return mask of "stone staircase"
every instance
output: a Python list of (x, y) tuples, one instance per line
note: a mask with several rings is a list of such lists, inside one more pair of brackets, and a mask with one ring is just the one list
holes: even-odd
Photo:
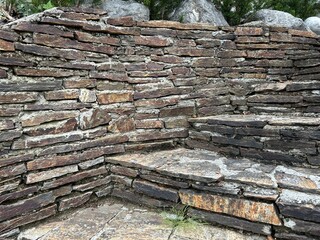
[[(320, 192), (319, 188), (320, 184), (319, 169), (301, 168), (283, 165), (270, 165), (243, 158), (224, 157), (214, 152), (206, 150), (190, 150), (183, 148), (147, 153), (131, 154), (106, 158), (112, 173), (113, 187), (112, 195), (124, 199), (138, 203), (161, 208), (175, 206), (179, 203), (189, 206), (188, 214), (211, 223), (234, 228), (263, 235), (273, 236), (279, 239), (318, 239), (320, 224)], [(251, 121), (251, 125), (259, 125)]]

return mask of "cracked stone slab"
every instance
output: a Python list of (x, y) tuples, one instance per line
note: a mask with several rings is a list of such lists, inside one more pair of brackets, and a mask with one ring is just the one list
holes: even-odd
[(135, 239), (144, 240), (204, 240), (208, 239), (251, 240), (263, 240), (267, 238), (255, 234), (248, 235), (241, 233), (243, 232), (213, 226), (206, 224), (196, 223), (191, 225), (186, 228), (182, 226), (175, 227), (164, 217), (169, 214), (161, 214), (155, 211), (111, 198), (106, 200), (98, 206), (90, 206), (67, 212), (61, 216), (46, 220), (41, 223), (23, 230), (18, 237), (19, 240), (71, 240), (75, 239), (84, 240), (131, 240)]

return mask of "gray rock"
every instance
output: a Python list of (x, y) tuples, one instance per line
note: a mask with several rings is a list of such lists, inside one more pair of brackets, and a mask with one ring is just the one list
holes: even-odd
[(148, 8), (144, 5), (136, 2), (132, 0), (127, 1), (117, 0), (102, 0), (101, 6), (103, 10), (107, 11), (109, 17), (118, 17), (131, 16), (137, 21), (148, 21), (150, 18), (150, 13)]
[(181, 21), (185, 23), (193, 23), (197, 22), (210, 23), (219, 26), (228, 26), (228, 24), (221, 12), (216, 8), (214, 4), (207, 0), (184, 0), (175, 11), (174, 11), (170, 17), (170, 20), (179, 21)]
[(254, 22), (249, 22), (243, 25), (250, 26), (268, 26), (285, 27), (293, 29), (306, 30), (308, 30), (308, 28), (305, 24), (302, 19), (294, 17), (294, 16), (288, 13), (280, 11), (268, 9), (261, 9), (254, 14), (253, 18)]
[(320, 14), (319, 17), (310, 17), (305, 20), (305, 22), (306, 26), (310, 28), (310, 30), (314, 32), (319, 35), (320, 35)]

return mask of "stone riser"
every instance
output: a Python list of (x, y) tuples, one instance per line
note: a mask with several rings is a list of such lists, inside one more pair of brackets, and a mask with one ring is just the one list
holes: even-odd
[(319, 153), (320, 139), (319, 118), (307, 118), (295, 117), (291, 118), (285, 117), (277, 117), (270, 115), (249, 115), (245, 116), (241, 115), (234, 115), (232, 116), (214, 116), (205, 118), (191, 119), (192, 127), (189, 132), (189, 138), (186, 142), (186, 145), (192, 148), (201, 148), (216, 151), (231, 156), (240, 156), (258, 160), (266, 163), (281, 164), (285, 164), (315, 168), (320, 167), (320, 157)]

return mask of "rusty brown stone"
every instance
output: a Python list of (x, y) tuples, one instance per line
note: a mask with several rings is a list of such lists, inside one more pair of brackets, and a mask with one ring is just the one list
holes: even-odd
[(0, 51), (15, 51), (14, 43), (0, 39)]
[(56, 211), (57, 207), (55, 204), (46, 208), (42, 208), (42, 209), (34, 213), (24, 215), (20, 217), (14, 218), (10, 220), (0, 223), (0, 232), (2, 232), (13, 229), (20, 226), (24, 225), (41, 220), (49, 217), (55, 215), (57, 210)]
[(11, 120), (2, 120), (4, 121), (0, 121), (0, 131), (7, 130), (15, 128), (13, 127), (15, 126), (13, 121)]
[(135, 127), (138, 129), (159, 129), (164, 128), (164, 124), (163, 121), (157, 120), (138, 120), (136, 121), (135, 122)]
[(64, 143), (78, 141), (82, 139), (83, 139), (83, 133), (75, 132), (70, 132), (72, 133), (68, 133), (56, 135), (48, 135), (44, 137), (40, 136), (24, 139), (26, 140), (18, 140), (13, 143), (12, 148), (13, 149), (17, 150), (22, 149), (26, 149), (38, 147), (41, 147), (58, 143)]
[(97, 96), (99, 104), (108, 104), (115, 103), (128, 102), (132, 102), (133, 100), (133, 93), (131, 92), (125, 92), (113, 93), (105, 92), (107, 93), (101, 92), (97, 94)]
[(52, 194), (52, 192), (48, 192), (36, 196), (32, 198), (27, 199), (11, 205), (1, 205), (0, 208), (0, 221), (6, 220), (24, 214), (29, 213), (35, 210), (37, 210), (54, 202), (54, 198)]
[(140, 133), (136, 133), (135, 135), (131, 135), (129, 138), (129, 141), (136, 142), (144, 141), (159, 140), (164, 139), (179, 138), (183, 138), (188, 136), (188, 131), (179, 129), (178, 130), (174, 129), (175, 130), (158, 131), (150, 130), (152, 131), (147, 131)]
[(78, 171), (78, 169), (77, 165), (73, 165), (64, 167), (58, 168), (56, 168), (52, 170), (45, 171), (34, 173), (28, 173), (27, 176), (26, 183), (29, 184), (30, 184), (43, 181), (54, 178), (69, 174), (70, 173), (74, 173)]
[(100, 18), (100, 16), (96, 14), (85, 13), (81, 12), (63, 12), (62, 14), (61, 12), (60, 18), (65, 18), (73, 20), (79, 20), (83, 21), (92, 20), (99, 20)]
[(54, 188), (71, 183), (79, 181), (83, 179), (95, 176), (102, 175), (108, 173), (108, 171), (104, 166), (99, 168), (85, 171), (77, 173), (67, 176), (54, 180), (50, 182), (45, 182), (43, 185), (42, 189), (45, 190)]
[[(67, 119), (72, 118), (74, 118), (78, 116), (78, 112), (74, 111), (70, 111), (62, 112), (64, 111), (57, 112), (51, 111), (48, 111), (44, 112), (39, 112), (33, 115), (26, 115), (21, 118), (21, 123), (23, 127), (37, 126), (38, 125), (48, 122), (54, 121)], [(1, 99), (1, 95), (0, 97)]]
[(243, 36), (241, 35), (248, 36), (257, 36), (262, 35), (264, 34), (264, 30), (262, 28), (258, 27), (237, 27), (235, 33), (236, 35)]
[(0, 30), (0, 39), (2, 39), (14, 42), (15, 41), (17, 41), (19, 37), (19, 36), (20, 35), (15, 32), (11, 30), (7, 29), (2, 29), (4, 30)]
[(57, 71), (56, 69), (46, 69), (28, 68), (16, 68), (15, 70), (15, 74), (19, 76), (23, 76), (40, 77), (66, 77), (73, 76), (74, 74), (74, 72), (70, 70)]
[(83, 194), (70, 197), (65, 198), (60, 201), (59, 207), (59, 211), (64, 211), (68, 209), (77, 207), (82, 205), (87, 202), (90, 198), (92, 194), (92, 192), (88, 192)]
[(7, 71), (6, 71), (2, 69), (0, 69), (0, 78), (7, 78)]
[(130, 177), (134, 177), (134, 178), (138, 176), (139, 174), (138, 170), (133, 169), (124, 167), (122, 166), (112, 166), (110, 169), (111, 172), (115, 174), (122, 175)]
[(215, 50), (202, 49), (192, 48), (185, 48), (169, 47), (171, 48), (167, 48), (168, 53), (174, 55), (181, 56), (198, 57), (210, 57), (215, 56)]
[[(59, 49), (43, 46), (33, 44), (29, 44), (15, 43), (15, 48), (20, 51), (37, 55), (42, 56), (52, 56), (57, 57), (74, 60), (78, 60), (85, 59), (85, 53), (84, 53), (80, 51), (69, 49), (68, 50), (64, 49)], [(0, 57), (0, 64), (6, 65), (21, 66), (32, 66), (35, 64), (28, 62), (22, 61), (19, 59), (1, 59)]]
[(181, 63), (183, 62), (183, 58), (176, 56), (151, 56), (151, 60), (160, 62), (169, 63), (177, 63), (175, 64)]
[(36, 24), (28, 22), (21, 22), (11, 28), (14, 29), (14, 30), (24, 32), (29, 32), (42, 33), (51, 34), (59, 36), (68, 37), (73, 37), (73, 32), (65, 30), (61, 30), (60, 28), (50, 25), (42, 24)]
[(124, 16), (126, 17), (114, 18), (108, 18), (107, 20), (107, 24), (113, 25), (116, 26), (122, 26), (131, 27), (135, 25), (136, 25), (136, 21), (134, 20), (132, 16)]
[(186, 24), (174, 21), (170, 21), (158, 20), (157, 21), (139, 22), (138, 21), (137, 26), (141, 27), (158, 28), (167, 28), (171, 29), (188, 30), (204, 30), (215, 31), (219, 28), (211, 24), (205, 23), (190, 23)]
[(29, 136), (41, 136), (51, 134), (58, 134), (72, 131), (77, 129), (78, 125), (78, 123), (76, 119), (74, 118), (73, 118), (60, 122), (44, 126), (37, 127), (25, 129), (23, 133)]
[(34, 64), (33, 62), (29, 61), (25, 61), (22, 59), (18, 57), (12, 57), (0, 56), (0, 65), (9, 66), (33, 66)]
[(120, 39), (108, 36), (94, 36), (90, 34), (89, 33), (76, 31), (75, 34), (76, 39), (79, 41), (92, 43), (93, 42), (106, 44), (114, 46), (119, 46), (120, 44)]
[(6, 93), (4, 92), (0, 92), (0, 103), (12, 103), (10, 104), (19, 103), (35, 102), (38, 98), (38, 94), (36, 93), (18, 92), (20, 93), (10, 92)]
[(106, 109), (96, 108), (81, 113), (80, 116), (80, 125), (81, 129), (88, 129), (92, 128), (109, 123), (111, 120), (111, 116), (109, 115), (109, 111)]
[(103, 27), (103, 29), (100, 25), (94, 24), (85, 24), (87, 25), (83, 26), (83, 29), (87, 31), (97, 32), (108, 33), (118, 35), (140, 35), (140, 29), (135, 27), (121, 27), (111, 26)]
[(57, 90), (59, 91), (55, 91), (45, 92), (44, 95), (45, 99), (48, 100), (63, 100), (78, 99), (79, 95), (79, 90)]
[(133, 119), (125, 116), (123, 116), (118, 119), (114, 121), (110, 122), (108, 129), (108, 131), (115, 133), (121, 133), (133, 131), (135, 130), (135, 126), (134, 121)]
[(14, 165), (1, 168), (0, 169), (0, 174), (1, 178), (0, 179), (10, 177), (19, 175), (26, 172), (26, 169), (25, 164), (17, 164), (19, 165)]
[(153, 36), (135, 36), (134, 38), (136, 46), (137, 45), (141, 45), (153, 47), (164, 47), (172, 45), (170, 39), (161, 37)]
[(94, 88), (96, 85), (96, 80), (94, 79), (76, 79), (78, 80), (71, 79), (67, 79), (63, 81), (63, 85), (64, 87), (69, 89), (69, 88), (73, 89), (71, 88)]
[(0, 198), (0, 204), (4, 203), (2, 202), (10, 201), (24, 197), (25, 197), (34, 193), (38, 191), (38, 187), (36, 186), (31, 186), (33, 187), (28, 187), (21, 190), (20, 190), (13, 192), (1, 195)]
[(183, 204), (195, 207), (201, 209), (218, 213), (222, 213), (246, 219), (251, 221), (258, 222), (268, 223), (274, 225), (281, 226), (282, 223), (273, 204), (266, 203), (249, 200), (242, 199), (203, 193), (198, 193), (188, 190), (180, 190), (179, 193), (181, 200)]
[(103, 79), (105, 79), (113, 81), (128, 82), (129, 80), (129, 79), (126, 73), (122, 73), (104, 72), (91, 72), (90, 74), (90, 78)]
[(35, 34), (34, 37), (34, 43), (41, 45), (49, 46), (51, 47), (66, 48), (82, 50), (87, 51), (103, 53), (108, 54), (113, 54), (116, 52), (115, 51), (114, 47), (107, 46), (103, 45), (96, 46), (90, 43), (84, 43), (69, 39), (60, 37), (59, 36), (42, 34)]

